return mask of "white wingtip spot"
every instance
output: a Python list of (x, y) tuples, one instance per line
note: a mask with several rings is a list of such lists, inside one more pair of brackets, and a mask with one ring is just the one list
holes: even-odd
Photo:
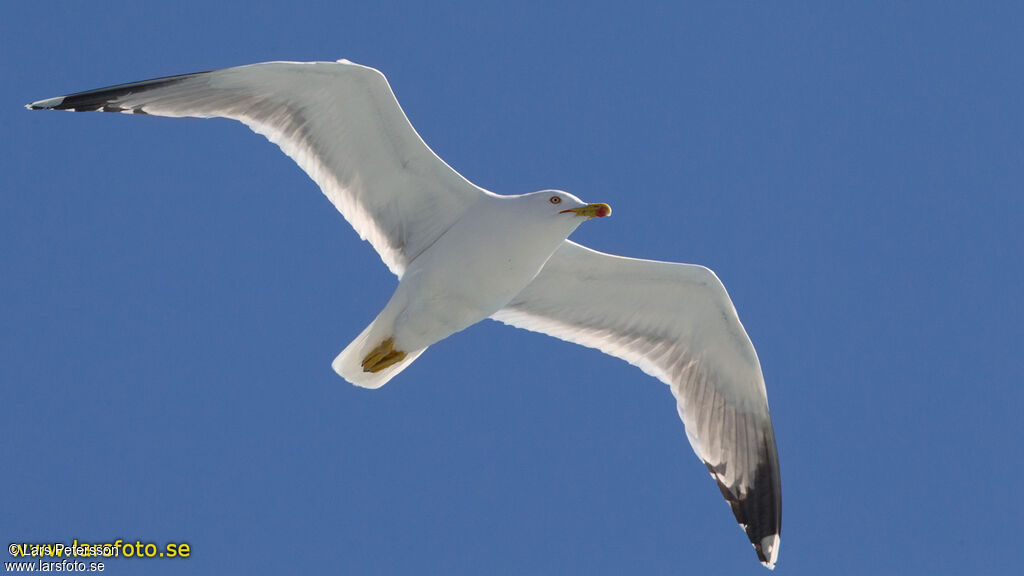
[(25, 108), (32, 109), (44, 109), (53, 108), (60, 105), (64, 101), (65, 97), (61, 96), (29, 103)]
[(778, 534), (772, 534), (761, 539), (761, 550), (765, 552), (768, 559), (761, 563), (770, 570), (773, 570), (777, 561), (780, 545), (780, 538)]

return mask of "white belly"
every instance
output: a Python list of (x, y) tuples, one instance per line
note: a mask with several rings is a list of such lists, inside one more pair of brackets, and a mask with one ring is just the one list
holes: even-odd
[(402, 306), (395, 323), (395, 342), (397, 349), (414, 350), (427, 346), (488, 317), (506, 305), (536, 276), (555, 249), (565, 238), (569, 231), (545, 234), (506, 225), (494, 219), (506, 216), (480, 211), (463, 217), (434, 244), (415, 259), (408, 267), (389, 305)]

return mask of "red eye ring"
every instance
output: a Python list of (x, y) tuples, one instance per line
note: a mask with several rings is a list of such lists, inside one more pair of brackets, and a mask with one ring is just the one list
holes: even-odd
[(558, 196), (552, 196), (549, 198), (549, 202), (556, 205), (560, 203), (561, 203), (561, 198)]

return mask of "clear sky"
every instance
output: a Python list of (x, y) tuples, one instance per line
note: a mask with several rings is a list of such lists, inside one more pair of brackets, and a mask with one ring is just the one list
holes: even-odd
[(546, 337), (486, 321), (435, 346), (383, 390), (357, 390), (332, 373), (330, 361), (382, 308), (397, 281), (302, 172), (274, 146), (234, 122), (25, 111), (26, 102), (105, 85), (268, 60), (351, 60), (383, 70), (416, 129), (439, 155), (474, 183), (501, 194), (556, 187), (615, 208), (612, 218), (587, 223), (572, 238), (607, 253), (706, 264), (723, 280), (760, 355), (779, 448), (784, 496), (780, 574), (1008, 574), (1019, 565), (1022, 458), (1024, 139), (1024, 7), (996, 2), (739, 3), (709, 8), (653, 8), (644, 3), (363, 3), (147, 3), (140, 2), (0, 4), (0, 156), (4, 174), (0, 220), (0, 534), (4, 542), (97, 541), (189, 542), (189, 560), (109, 560), (111, 574), (766, 574), (709, 476), (688, 445), (668, 388), (624, 362)]

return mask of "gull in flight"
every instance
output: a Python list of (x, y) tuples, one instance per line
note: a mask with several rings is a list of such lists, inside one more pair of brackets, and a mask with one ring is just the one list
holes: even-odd
[(703, 266), (620, 257), (592, 250), (566, 239), (583, 221), (610, 215), (608, 204), (586, 203), (569, 193), (553, 189), (513, 196), (490, 193), (466, 180), (431, 151), (408, 121), (383, 74), (374, 69), (342, 60), (335, 62), (270, 62), (124, 84), (33, 102), (28, 109), (116, 112), (173, 117), (223, 117), (240, 121), (281, 147), (317, 184), (360, 236), (371, 244), (400, 282), (382, 312), (333, 360), (334, 371), (354, 385), (376, 389), (395, 377), (434, 343), (487, 318), (596, 349), (629, 362), (671, 387), (690, 445), (706, 465), (765, 567), (774, 568), (780, 545), (781, 489), (777, 452), (763, 378), (757, 355), (719, 278)]

